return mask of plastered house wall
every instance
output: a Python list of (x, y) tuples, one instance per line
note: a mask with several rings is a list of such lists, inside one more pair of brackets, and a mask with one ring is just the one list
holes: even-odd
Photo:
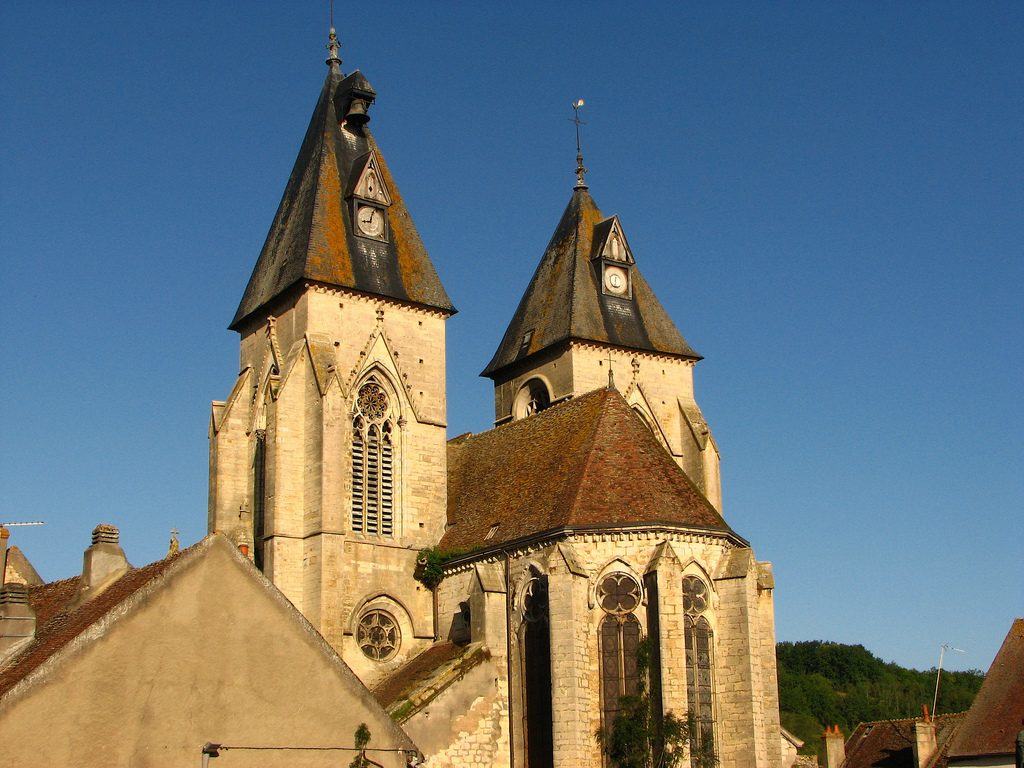
[[(370, 746), (393, 749), (412, 745), (353, 674), (342, 668), (332, 650), (299, 618), (285, 600), (258, 577), (225, 539), (214, 539), (208, 550), (169, 570), (155, 585), (146, 587), (44, 665), (6, 696), (0, 707), (0, 741), (5, 767), (74, 766), (104, 768), (115, 765), (161, 768), (170, 765), (200, 765), (200, 748), (207, 742), (235, 745), (351, 746), (355, 729), (364, 721), (372, 732)], [(316, 768), (338, 765), (341, 753), (228, 751), (216, 759), (219, 766), (251, 765), (254, 753), (263, 767)], [(405, 765), (398, 753), (370, 753), (373, 758), (389, 768)]]

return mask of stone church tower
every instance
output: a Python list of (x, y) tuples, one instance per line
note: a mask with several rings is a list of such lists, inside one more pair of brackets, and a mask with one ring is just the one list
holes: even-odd
[[(272, 226), (231, 325), (240, 334), (240, 374), (226, 402), (214, 402), (210, 430), (210, 482), (208, 526), (249, 545), (255, 562), (366, 681), (385, 673), (434, 639), (432, 595), (412, 577), (418, 550), (434, 545), (443, 533), (446, 511), (445, 321), (455, 311), (426, 252), (386, 162), (367, 125), (375, 92), (361, 72), (343, 75), (333, 30), (329, 70)], [(370, 634), (381, 640), (372, 651), (387, 662), (376, 666), (357, 646)]]
[(685, 341), (640, 272), (618, 216), (604, 217), (584, 184), (582, 165), (572, 196), (496, 352), (482, 374), (495, 382), (495, 425), (525, 417), (551, 405), (607, 385), (611, 376), (627, 401), (716, 508), (722, 509), (718, 447), (694, 397), (693, 367), (702, 358)]

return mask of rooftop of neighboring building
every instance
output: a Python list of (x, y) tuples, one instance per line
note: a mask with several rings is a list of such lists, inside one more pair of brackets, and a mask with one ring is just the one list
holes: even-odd
[[(913, 748), (915, 739), (913, 726), (923, 718), (906, 718), (860, 723), (846, 742), (846, 758), (841, 768), (918, 768)], [(942, 714), (932, 718), (936, 728), (936, 740), (937, 750), (928, 763), (929, 768), (942, 768), (945, 764), (945, 753), (951, 738), (963, 721), (966, 713)]]
[(951, 758), (967, 758), (1015, 753), (1015, 736), (1024, 729), (1024, 618), (1016, 618), (987, 673), (984, 681), (961, 727), (950, 745), (949, 754)]

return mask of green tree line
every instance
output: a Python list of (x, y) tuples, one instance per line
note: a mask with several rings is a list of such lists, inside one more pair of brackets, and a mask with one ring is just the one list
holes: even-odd
[[(859, 722), (919, 716), (923, 704), (931, 707), (936, 677), (935, 669), (921, 671), (882, 661), (862, 646), (816, 641), (778, 643), (777, 648), (779, 689), (782, 726), (805, 742), (802, 753), (820, 753), (822, 732), (826, 726), (838, 724), (847, 737)], [(969, 708), (985, 676), (979, 671), (952, 672), (944, 670), (942, 674), (938, 707), (940, 713), (960, 712)]]

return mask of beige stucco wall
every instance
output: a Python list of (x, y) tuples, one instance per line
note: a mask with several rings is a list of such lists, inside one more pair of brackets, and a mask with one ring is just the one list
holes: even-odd
[[(0, 703), (0, 760), (6, 766), (132, 766), (136, 768), (200, 765), (200, 746), (209, 741), (230, 745), (349, 746), (359, 723), (366, 722), (372, 734), (371, 746), (390, 748), (411, 745), (358, 681), (274, 589), (260, 579), (224, 538), (217, 537), (197, 553), (189, 553), (151, 588), (144, 589), (90, 630)], [(220, 768), (236, 766), (334, 766), (349, 763), (352, 753), (249, 752), (228, 751), (214, 762)], [(397, 755), (376, 753), (373, 758), (391, 768), (405, 764)]]

